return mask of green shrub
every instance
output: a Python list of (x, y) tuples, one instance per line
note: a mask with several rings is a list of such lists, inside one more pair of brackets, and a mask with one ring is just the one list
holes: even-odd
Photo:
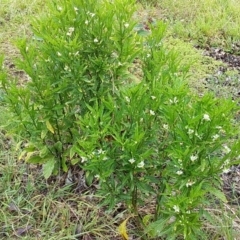
[(21, 52), (22, 58), (18, 60), (18, 67), (24, 70), (30, 79), (20, 86), (17, 78), (10, 81), (5, 78), (2, 82), (2, 86), (7, 94), (7, 101), (11, 110), (16, 116), (18, 131), (22, 131), (28, 135), (29, 144), (25, 151), (27, 161), (33, 163), (44, 163), (46, 167), (44, 175), (48, 177), (60, 168), (67, 172), (69, 148), (81, 132), (76, 123), (79, 115), (84, 115), (97, 100), (100, 105), (102, 97), (109, 94), (113, 96), (118, 92), (119, 86), (132, 81), (128, 70), (139, 51), (137, 44), (135, 31), (133, 33), (134, 22), (128, 22), (134, 10), (132, 1), (119, 1), (113, 4), (108, 1), (99, 2), (91, 1), (72, 1), (68, 3), (64, 0), (52, 5), (50, 10), (51, 14), (34, 21), (33, 26), (34, 37), (30, 43), (25, 40), (19, 40), (18, 45)]
[[(28, 44), (26, 40), (21, 40), (18, 44), (22, 57), (18, 62), (18, 66), (25, 71), (29, 79), (22, 84), (18, 79), (8, 79), (6, 74), (1, 74), (1, 86), (5, 94), (4, 99), (6, 105), (13, 114), (16, 131), (21, 134), (27, 143), (20, 157), (25, 159), (28, 163), (43, 163), (43, 173), (46, 178), (63, 170), (67, 172), (72, 165), (78, 165), (85, 170), (88, 185), (96, 178), (100, 184), (99, 192), (104, 198), (103, 203), (111, 209), (119, 202), (124, 202), (135, 215), (141, 228), (148, 239), (155, 236), (171, 239), (182, 236), (186, 239), (198, 239), (202, 220), (205, 215), (204, 207), (207, 203), (207, 195), (212, 194), (224, 202), (226, 197), (219, 191), (220, 181), (219, 174), (233, 164), (238, 155), (239, 143), (235, 140), (234, 113), (237, 106), (230, 100), (219, 100), (208, 94), (202, 97), (191, 94), (185, 81), (186, 69), (180, 69), (179, 59), (176, 53), (166, 50), (162, 44), (165, 28), (161, 22), (151, 28), (150, 34), (143, 37), (137, 34), (137, 26), (132, 18), (135, 1), (123, 0), (107, 1), (61, 0), (51, 6), (50, 15), (35, 21), (33, 25), (34, 37)], [(151, 211), (146, 214), (140, 213), (141, 206), (151, 203)], [(137, 65), (138, 71), (133, 70)]]

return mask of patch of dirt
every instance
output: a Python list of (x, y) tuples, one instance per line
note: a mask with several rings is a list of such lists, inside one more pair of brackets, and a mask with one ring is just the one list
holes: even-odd
[(240, 203), (240, 166), (232, 166), (227, 173), (222, 174), (223, 185), (223, 189), (228, 201), (229, 201), (230, 204), (239, 205)]
[[(240, 56), (233, 53), (238, 50), (233, 50), (229, 52), (234, 52), (232, 53), (227, 52), (220, 48), (207, 48), (204, 55), (212, 57), (217, 60), (220, 60), (224, 62), (228, 65), (226, 68), (226, 69), (229, 68), (240, 71)], [(240, 45), (239, 48), (240, 50)]]
[(216, 60), (224, 62), (224, 66), (220, 66), (214, 74), (210, 76), (205, 79), (205, 84), (207, 89), (214, 92), (217, 96), (227, 98), (232, 98), (233, 100), (240, 101), (239, 96), (240, 98), (240, 55), (237, 54), (240, 52), (240, 45), (235, 44), (237, 45), (233, 45), (233, 49), (228, 52), (220, 48), (207, 47), (203, 54), (210, 57), (214, 58)]

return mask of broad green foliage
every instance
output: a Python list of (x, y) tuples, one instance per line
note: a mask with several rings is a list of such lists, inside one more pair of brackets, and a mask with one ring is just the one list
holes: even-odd
[[(200, 97), (191, 93), (184, 79), (188, 71), (180, 67), (178, 55), (173, 51), (167, 51), (162, 42), (166, 26), (161, 22), (151, 27), (150, 34), (137, 35), (136, 24), (132, 19), (135, 1), (123, 0), (107, 1), (84, 0), (68, 1), (61, 0), (51, 6), (50, 14), (33, 23), (34, 36), (29, 44), (25, 39), (18, 42), (22, 57), (18, 62), (18, 66), (25, 71), (29, 79), (23, 85), (16, 79), (9, 79), (5, 73), (1, 74), (1, 86), (5, 94), (4, 101), (14, 116), (16, 131), (21, 134), (27, 143), (20, 157), (31, 163), (43, 163), (43, 173), (46, 178), (61, 171), (67, 171), (73, 165), (78, 165), (85, 170), (88, 184), (97, 178), (100, 186), (98, 193), (105, 197), (103, 203), (111, 209), (119, 202), (124, 202), (138, 219), (139, 225), (148, 239), (158, 236), (174, 239), (180, 236), (186, 239), (199, 239), (201, 221), (204, 216), (204, 204), (207, 204), (207, 195), (212, 194), (223, 201), (227, 200), (219, 190), (220, 182), (219, 174), (237, 162), (239, 143), (235, 140), (234, 113), (237, 108), (235, 103), (230, 100), (220, 100), (209, 94)], [(145, 216), (140, 216), (140, 206), (154, 202), (154, 210)], [(137, 74), (130, 69), (137, 63), (141, 74)]]

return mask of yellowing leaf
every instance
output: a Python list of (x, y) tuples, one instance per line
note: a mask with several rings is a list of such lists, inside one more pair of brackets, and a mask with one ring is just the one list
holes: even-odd
[(50, 132), (54, 134), (54, 129), (48, 120), (47, 119), (46, 124), (47, 128)]
[(23, 142), (24, 141), (19, 141), (21, 142), (18, 142), (15, 149), (16, 149), (17, 152), (19, 149), (20, 149)]
[(149, 215), (145, 215), (143, 218), (143, 222), (145, 226), (148, 225), (153, 216), (152, 214), (147, 214)]
[(23, 150), (20, 154), (18, 158), (18, 160), (22, 160), (26, 153), (26, 150)]
[(127, 229), (126, 225), (128, 220), (130, 220), (128, 219), (132, 217), (131, 216), (129, 217), (121, 223), (119, 227), (118, 226), (118, 230), (120, 234), (124, 240), (129, 240), (128, 234), (127, 233)]
[(26, 154), (25, 161), (27, 162), (33, 155), (37, 153), (36, 151), (32, 151), (34, 152), (29, 152)]

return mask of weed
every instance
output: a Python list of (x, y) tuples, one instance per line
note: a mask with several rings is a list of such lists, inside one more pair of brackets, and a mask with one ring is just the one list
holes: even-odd
[[(231, 101), (217, 99), (209, 93), (199, 97), (191, 93), (185, 82), (187, 61), (181, 65), (178, 53), (165, 49), (163, 40), (165, 25), (161, 23), (150, 26), (151, 33), (143, 38), (137, 36), (130, 18), (134, 10), (119, 0), (112, 4), (105, 0), (101, 8), (111, 10), (107, 16), (99, 10), (100, 6), (94, 3), (88, 5), (78, 1), (60, 1), (51, 8), (54, 17), (38, 20), (34, 24), (34, 36), (30, 44), (25, 41), (18, 41), (23, 59), (19, 60), (19, 65), (30, 78), (23, 85), (13, 79), (8, 82), (5, 74), (1, 75), (5, 95), (3, 99), (15, 114), (17, 131), (22, 130), (22, 137), (30, 141), (21, 155), (26, 161), (43, 164), (43, 174), (46, 178), (63, 170), (67, 171), (73, 164), (85, 169), (88, 185), (97, 180), (99, 184), (99, 193), (107, 206), (112, 208), (123, 201), (135, 217), (140, 237), (152, 238), (157, 237), (196, 239), (203, 236), (201, 225), (207, 213), (206, 207), (211, 201), (209, 193), (223, 201), (227, 200), (219, 190), (219, 173), (234, 163), (238, 152), (238, 142), (233, 141), (236, 129), (232, 121), (236, 107)], [(19, 172), (14, 161), (4, 168), (3, 181), (8, 183), (3, 190), (1, 220), (5, 224), (2, 231), (4, 237), (23, 236), (25, 233), (29, 240), (33, 236), (43, 239), (59, 238), (64, 239), (73, 239), (78, 236), (93, 237), (105, 240), (110, 230), (113, 234), (110, 239), (117, 237), (113, 225), (109, 226), (104, 219), (109, 217), (99, 208), (81, 198), (69, 194), (69, 186), (64, 189), (50, 188), (37, 181), (38, 175), (24, 174), (25, 166)], [(133, 77), (129, 69), (137, 59), (141, 74)], [(142, 206), (151, 200), (155, 203), (151, 205), (151, 211), (142, 212)], [(224, 234), (230, 238), (234, 236), (230, 230)], [(110, 216), (110, 220), (114, 225), (115, 219)], [(34, 172), (41, 171), (38, 167)], [(17, 184), (12, 186), (11, 181)]]

